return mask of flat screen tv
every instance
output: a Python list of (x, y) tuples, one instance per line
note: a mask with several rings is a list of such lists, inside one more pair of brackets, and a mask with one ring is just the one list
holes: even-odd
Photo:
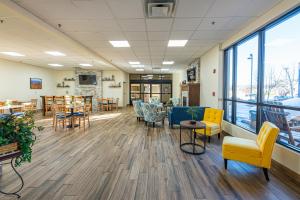
[(196, 68), (189, 68), (191, 69), (187, 69), (187, 76), (188, 82), (196, 81)]
[(79, 75), (79, 84), (82, 85), (97, 85), (97, 82), (96, 75)]

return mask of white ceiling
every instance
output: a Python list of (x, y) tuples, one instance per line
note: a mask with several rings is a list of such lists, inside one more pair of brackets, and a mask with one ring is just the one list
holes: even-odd
[[(144, 15), (144, 11), (143, 0), (14, 0), (17, 4), (36, 16), (56, 28), (92, 51), (119, 67), (128, 72), (134, 72), (134, 70), (128, 63), (128, 61), (139, 61), (146, 66), (146, 71), (150, 71), (154, 67), (161, 67), (162, 60), (171, 60), (175, 61), (175, 65), (170, 67), (172, 69), (177, 69), (185, 66), (215, 45), (222, 42), (240, 29), (248, 23), (276, 5), (281, 0), (183, 0), (177, 0), (176, 12), (174, 18), (162, 19), (147, 19)], [(0, 24), (0, 26), (11, 26), (10, 22), (15, 26), (11, 28), (11, 31), (7, 30), (5, 35), (1, 30), (0, 37), (0, 51), (5, 51), (2, 41), (5, 37), (4, 43), (9, 47), (10, 43), (17, 38), (21, 45), (20, 50), (24, 50), (24, 54), (31, 55), (31, 51), (43, 46), (49, 49), (59, 49), (69, 55), (74, 54), (69, 46), (63, 45), (49, 34), (44, 34), (36, 30), (34, 32), (30, 25), (14, 17), (10, 18), (11, 13), (7, 13), (4, 17), (8, 17), (8, 25)], [(167, 47), (168, 39), (187, 39), (189, 40), (186, 46), (182, 48), (173, 48)], [(109, 40), (128, 40), (131, 46), (130, 48), (114, 48), (110, 45)], [(38, 61), (42, 64), (49, 61), (43, 55), (32, 52), (33, 55), (32, 60), (43, 58)], [(71, 58), (63, 58), (68, 62), (75, 61)], [(77, 59), (82, 58), (80, 53)], [(212, 25), (213, 20), (216, 25)], [(58, 28), (59, 23), (62, 27)], [(18, 34), (21, 30), (22, 34)]]

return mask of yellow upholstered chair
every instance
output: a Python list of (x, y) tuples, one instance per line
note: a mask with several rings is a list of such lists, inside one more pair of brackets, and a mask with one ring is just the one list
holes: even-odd
[(222, 148), (222, 154), (224, 159), (225, 169), (227, 169), (227, 160), (234, 160), (243, 162), (263, 168), (265, 178), (269, 181), (268, 173), (268, 169), (270, 169), (271, 165), (271, 159), (273, 148), (280, 130), (273, 124), (269, 122), (265, 122), (261, 128), (256, 141), (252, 140), (228, 136), (224, 137)]
[[(220, 134), (222, 130), (221, 124), (222, 126), (223, 113), (224, 111), (219, 109), (211, 108), (205, 108), (205, 111), (203, 121), (200, 121), (206, 124), (206, 134), (208, 137), (208, 142), (210, 142), (210, 137), (216, 134), (218, 134), (218, 138), (220, 138)], [(204, 134), (204, 129), (200, 129), (196, 130), (196, 133), (203, 134)]]

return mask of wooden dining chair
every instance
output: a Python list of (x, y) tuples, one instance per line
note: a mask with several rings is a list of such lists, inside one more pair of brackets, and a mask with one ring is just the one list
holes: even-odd
[(4, 108), (1, 108), (1, 107), (5, 106), (5, 102), (2, 102), (0, 101), (0, 114), (3, 114), (4, 112)]
[(66, 95), (65, 97), (64, 95), (64, 101), (66, 105), (70, 105), (72, 102), (73, 101), (72, 96), (70, 96)]
[(117, 98), (114, 100), (113, 101), (111, 104), (111, 109), (115, 109), (117, 112), (118, 110), (119, 98)]
[(65, 105), (65, 100), (64, 96), (55, 96), (54, 99), (54, 103), (58, 105)]
[(68, 113), (65, 105), (61, 105), (55, 104), (51, 107), (53, 107), (53, 113), (54, 113), (53, 117), (53, 121), (55, 125), (55, 131), (57, 130), (57, 126), (61, 124), (62, 124), (63, 128), (64, 129), (67, 125), (67, 121), (69, 124), (69, 125), (71, 124), (72, 116), (70, 113)]
[(22, 106), (22, 112), (30, 111), (34, 111), (33, 108), (33, 104), (30, 102), (26, 103), (23, 103)]
[(86, 122), (87, 120), (89, 128), (90, 126), (90, 118), (89, 118), (91, 111), (91, 104), (85, 104), (85, 105), (80, 107), (74, 108), (73, 119), (73, 126), (76, 122), (76, 120), (79, 120), (79, 128), (81, 125), (81, 118), (83, 121), (83, 127), (85, 132)]
[(108, 98), (108, 110), (112, 110), (112, 105), (114, 102), (114, 98)]
[(53, 97), (54, 96), (45, 96), (45, 115), (49, 114), (50, 112), (52, 115), (52, 107), (54, 102)]
[(73, 102), (77, 104), (83, 104), (84, 102), (84, 100), (82, 96), (74, 96), (73, 98)]
[(37, 104), (38, 100), (36, 99), (31, 99), (32, 108), (35, 113), (37, 110)]
[(103, 111), (105, 109), (107, 112), (109, 109), (109, 99), (107, 98), (102, 98), (101, 110)]

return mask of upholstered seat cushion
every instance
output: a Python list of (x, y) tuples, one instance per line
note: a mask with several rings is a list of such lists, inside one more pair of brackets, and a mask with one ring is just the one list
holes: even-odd
[(75, 112), (74, 111), (73, 116), (84, 116), (84, 113), (82, 112)]
[[(205, 124), (206, 124), (206, 135), (210, 136), (216, 134), (220, 132), (220, 126), (219, 124), (207, 121), (200, 121)], [(197, 128), (196, 133), (204, 134), (204, 129), (198, 129)]]
[(60, 119), (68, 118), (72, 116), (73, 115), (65, 115), (67, 116), (63, 115), (56, 115), (57, 118)]
[(234, 137), (226, 136), (223, 141), (223, 151), (227, 151), (231, 153), (247, 154), (248, 156), (253, 157), (261, 157), (262, 155), (258, 145), (257, 145), (256, 141), (247, 139)]
[(235, 160), (258, 166), (260, 166), (262, 161), (262, 153), (259, 148), (259, 147), (255, 141), (242, 138), (241, 138), (226, 136), (223, 141), (222, 152), (224, 158), (231, 160)]

